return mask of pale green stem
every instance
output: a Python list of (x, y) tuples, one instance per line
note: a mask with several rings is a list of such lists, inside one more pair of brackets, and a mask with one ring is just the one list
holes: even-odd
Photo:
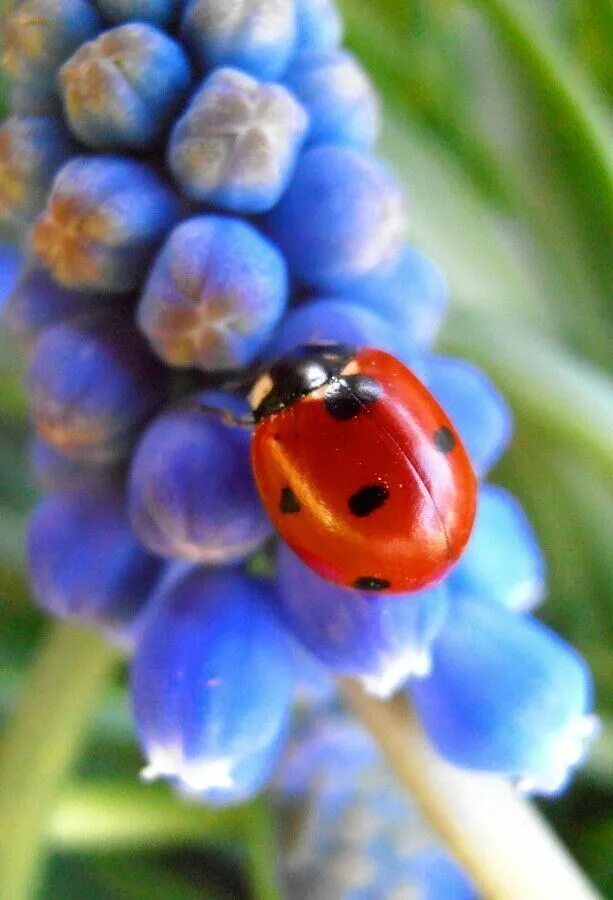
[(425, 737), (417, 720), (402, 699), (386, 704), (367, 695), (357, 683), (346, 680), (341, 683), (341, 692), (347, 704), (361, 720), (387, 757), (400, 781), (417, 803), (431, 826), (471, 876), (478, 889), (490, 900), (549, 900), (563, 897), (575, 900), (593, 900), (597, 895), (540, 814), (506, 782), (497, 777), (454, 768), (435, 753)]
[(33, 896), (37, 886), (37, 876), (46, 841), (46, 831), (58, 790), (75, 756), (95, 704), (118, 654), (94, 634), (63, 624), (56, 627), (42, 647), (23, 687), (23, 695), (4, 734), (0, 762), (0, 883), (4, 900), (24, 900)]

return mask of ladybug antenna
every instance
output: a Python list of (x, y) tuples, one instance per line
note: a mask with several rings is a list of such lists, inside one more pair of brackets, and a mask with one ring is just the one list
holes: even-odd
[(234, 413), (230, 410), (203, 402), (196, 397), (191, 397), (181, 408), (189, 410), (216, 417), (225, 424), (230, 426), (251, 429), (255, 426), (255, 419), (252, 413), (248, 413), (241, 415)]

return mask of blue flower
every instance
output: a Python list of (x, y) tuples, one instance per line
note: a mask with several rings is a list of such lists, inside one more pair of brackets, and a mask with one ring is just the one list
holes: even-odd
[(101, 26), (100, 20), (93, 6), (85, 0), (24, 0), (8, 13), (4, 25), (4, 50), (2, 65), (5, 73), (18, 90), (20, 113), (24, 114), (54, 111), (57, 105), (56, 71), (79, 45), (95, 36)]
[(91, 156), (74, 158), (60, 170), (55, 180), (44, 211), (35, 224), (32, 236), (32, 247), (41, 264), (48, 269), (56, 282), (64, 287), (120, 294), (136, 287), (142, 279), (143, 272), (165, 235), (177, 218), (178, 204), (172, 193), (146, 165), (117, 157)]
[(76, 461), (105, 463), (117, 461), (128, 453), (139, 428), (164, 400), (167, 386), (166, 374), (147, 351), (143, 340), (131, 326), (121, 321), (104, 320), (89, 324), (76, 322), (56, 325), (45, 332), (36, 344), (28, 376), (28, 391), (31, 414), (39, 435), (57, 449)]
[(359, 677), (371, 693), (381, 696), (391, 696), (412, 674), (425, 675), (431, 668), (431, 649), (445, 620), (447, 612), (447, 591), (441, 586), (404, 596), (382, 597), (337, 586), (319, 577), (295, 556), (289, 548), (282, 546), (278, 558), (278, 595), (275, 599), (275, 610), (287, 628), (312, 654), (335, 672)]
[(193, 567), (161, 591), (147, 620), (133, 662), (132, 687), (135, 716), (140, 740), (148, 762), (144, 778), (165, 777), (188, 794), (213, 803), (225, 804), (243, 801), (262, 786), (277, 758), (288, 723), (293, 691), (290, 645), (268, 609), (268, 586), (236, 569), (207, 570)]
[(297, 23), (296, 52), (301, 55), (312, 52), (323, 52), (333, 50), (337, 48), (343, 36), (343, 24), (334, 0), (295, 0), (296, 17)]
[(280, 202), (267, 219), (266, 228), (285, 254), (292, 270), (299, 279), (317, 289), (333, 292), (343, 288), (352, 281), (397, 258), (402, 244), (404, 225), (404, 213), (402, 197), (399, 187), (383, 166), (372, 158), (347, 147), (331, 145), (308, 149), (299, 161), (292, 181)]
[(513, 426), (511, 413), (507, 403), (486, 375), (474, 365), (463, 360), (432, 356), (426, 363), (425, 382), (455, 424), (465, 445), (477, 474), (482, 477), (495, 465), (510, 442)]
[(273, 207), (286, 187), (294, 167), (298, 151), (307, 128), (307, 116), (292, 94), (281, 85), (264, 83), (236, 69), (222, 67), (208, 77), (176, 124), (169, 143), (168, 156), (169, 166), (186, 196), (225, 209), (242, 213), (262, 213)]
[(282, 321), (280, 326), (266, 352), (267, 358), (278, 357), (300, 345), (325, 341), (331, 341), (352, 346), (372, 346), (391, 353), (411, 367), (418, 374), (422, 374), (423, 364), (421, 355), (400, 329), (395, 329), (389, 321), (363, 305), (350, 302), (342, 298), (321, 298), (304, 303), (289, 311)]
[(30, 351), (40, 335), (53, 325), (76, 319), (86, 319), (100, 314), (108, 300), (104, 295), (68, 290), (57, 285), (46, 271), (36, 266), (26, 264), (22, 269), (20, 275), (7, 299), (3, 312), (2, 321), (23, 350)]
[(39, 437), (35, 437), (31, 443), (29, 459), (33, 475), (37, 485), (44, 492), (80, 490), (92, 485), (98, 480), (103, 484), (109, 480), (114, 480), (119, 477), (117, 471), (102, 464), (78, 462), (65, 455)]
[(418, 811), (402, 793), (371, 738), (339, 712), (315, 709), (309, 711), (305, 725), (297, 729), (276, 779), (274, 796), (282, 814), (282, 823), (293, 824), (281, 860), (282, 884), (286, 895), (294, 900), (371, 900), (376, 897), (426, 897), (430, 900), (473, 900), (476, 895), (466, 876), (438, 844)]
[(432, 649), (432, 667), (429, 676), (411, 681), (410, 693), (428, 735), (439, 752), (455, 765), (466, 768), (497, 772), (513, 779), (525, 790), (554, 795), (567, 785), (572, 771), (584, 758), (589, 741), (595, 731), (595, 720), (592, 714), (592, 682), (586, 664), (576, 652), (540, 623), (495, 604), (476, 600), (455, 601)]
[(236, 368), (250, 362), (263, 347), (283, 314), (287, 300), (287, 271), (285, 261), (275, 247), (246, 222), (217, 216), (203, 216), (185, 221), (173, 231), (158, 257), (144, 289), (138, 312), (138, 324), (161, 358), (174, 366), (198, 366), (205, 370)]
[(244, 0), (238, 3), (230, 3), (226, 0), (188, 0), (181, 21), (182, 34), (205, 69), (227, 65), (242, 69), (258, 77), (269, 80), (277, 78), (287, 66), (295, 43), (296, 33), (295, 13), (292, 0)]
[(167, 413), (156, 420), (147, 430), (136, 452), (131, 469), (130, 510), (135, 530), (142, 542), (153, 551), (163, 556), (197, 562), (216, 564), (240, 561), (254, 552), (270, 534), (271, 527), (255, 486), (250, 461), (250, 434), (243, 429), (223, 424), (218, 418), (196, 407), (197, 402), (222, 409), (232, 409), (239, 414), (246, 411), (234, 396), (220, 393), (206, 392), (193, 400), (194, 407)]
[(418, 346), (427, 346), (434, 338), (442, 322), (448, 304), (448, 288), (442, 273), (430, 259), (411, 246), (405, 245), (396, 259), (349, 283), (343, 289), (343, 295), (353, 302), (357, 302), (378, 313), (389, 322), (405, 342)]
[(62, 66), (59, 76), (65, 113), (71, 130), (87, 146), (102, 150), (126, 148), (147, 149), (161, 137), (187, 92), (191, 78), (189, 60), (180, 45), (150, 25), (138, 22), (121, 26), (105, 32), (92, 41), (82, 45)]
[(546, 587), (546, 568), (544, 559), (535, 534), (521, 506), (515, 497), (503, 489), (494, 485), (483, 485), (480, 490), (477, 516), (472, 536), (463, 556), (448, 578), (448, 584), (455, 597), (482, 598), (485, 602), (503, 605), (509, 609), (522, 612), (534, 609), (543, 599)]
[(39, 604), (54, 615), (101, 627), (106, 633), (122, 643), (130, 640), (137, 629), (137, 622), (161, 574), (162, 563), (143, 549), (133, 536), (126, 516), (124, 499), (121, 490), (97, 481), (85, 483), (80, 489), (54, 492), (41, 501), (33, 514), (29, 525), (28, 546), (29, 569), (35, 596)]
[(46, 116), (11, 116), (0, 127), (0, 218), (17, 226), (27, 226), (44, 207), (47, 194), (56, 173), (74, 151), (65, 128), (54, 118)]
[(352, 146), (358, 149), (371, 150), (380, 130), (379, 102), (371, 81), (355, 57), (344, 51), (334, 51), (326, 53), (299, 54), (284, 76), (284, 80), (306, 110), (309, 116), (308, 145), (324, 144), (328, 143)]

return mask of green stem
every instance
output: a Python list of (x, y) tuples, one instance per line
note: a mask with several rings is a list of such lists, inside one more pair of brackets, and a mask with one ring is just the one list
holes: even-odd
[(168, 848), (223, 841), (240, 836), (247, 828), (251, 817), (259, 815), (256, 803), (229, 810), (219, 810), (181, 801), (174, 796), (168, 786), (161, 784), (143, 786), (136, 781), (103, 780), (70, 784), (62, 792), (49, 823), (49, 839), (54, 849), (66, 852), (106, 853), (114, 849), (147, 850), (162, 846)]
[(603, 193), (600, 199), (609, 215), (613, 215), (613, 147), (610, 124), (604, 111), (602, 103), (545, 29), (540, 20), (535, 16), (526, 3), (515, 0), (471, 0), (481, 8), (513, 56), (531, 76), (557, 130), (571, 140), (588, 171), (598, 175)]
[(25, 900), (35, 893), (39, 866), (46, 839), (46, 830), (58, 789), (75, 756), (94, 704), (106, 682), (117, 653), (96, 636), (69, 625), (58, 625), (41, 649), (23, 688), (23, 696), (4, 735), (0, 765), (0, 882), (5, 900)]
[(582, 455), (600, 468), (607, 477), (613, 476), (613, 433), (608, 426), (613, 416), (613, 390), (610, 380), (596, 368), (515, 322), (503, 322), (501, 317), (487, 317), (464, 310), (453, 310), (447, 322), (443, 336), (443, 347), (477, 361), (487, 371), (523, 419), (552, 441)]
[(247, 857), (255, 900), (280, 900), (280, 887), (278, 878), (279, 870), (279, 849), (275, 821), (270, 810), (265, 802), (261, 800), (253, 809), (247, 820), (246, 839)]
[(433, 751), (415, 717), (402, 699), (387, 704), (368, 696), (357, 683), (345, 680), (339, 685), (345, 701), (371, 733), (393, 767), (398, 778), (420, 807), (432, 827), (445, 842), (472, 877), (477, 888), (490, 900), (549, 900), (553, 897), (567, 897), (576, 900), (595, 900), (597, 895), (539, 813), (505, 781), (492, 775), (465, 771), (452, 767)]

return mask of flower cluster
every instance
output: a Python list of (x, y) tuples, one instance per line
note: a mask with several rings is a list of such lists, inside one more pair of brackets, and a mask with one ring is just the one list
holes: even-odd
[(308, 713), (300, 723), (283, 759), (273, 786), (275, 800), (286, 828), (281, 830), (286, 837), (280, 864), (283, 895), (298, 900), (327, 900), (334, 898), (365, 900), (375, 897), (413, 897), (431, 900), (475, 900), (477, 893), (464, 874), (438, 843), (418, 812), (403, 794), (370, 737), (333, 707)]
[[(484, 480), (511, 439), (511, 413), (493, 385), (470, 363), (437, 355), (430, 349), (446, 305), (446, 287), (435, 265), (405, 242), (403, 195), (394, 177), (372, 153), (379, 126), (378, 98), (358, 61), (341, 47), (342, 28), (333, 0), (22, 0), (7, 17), (3, 66), (11, 88), (12, 113), (0, 129), (0, 212), (21, 234), (25, 262), (4, 310), (5, 321), (28, 360), (27, 392), (36, 433), (31, 460), (44, 497), (31, 518), (28, 559), (35, 596), (49, 612), (90, 623), (133, 648), (132, 696), (148, 777), (165, 777), (186, 795), (211, 803), (236, 803), (254, 794), (268, 779), (283, 745), (298, 684), (334, 673), (352, 675), (381, 697), (408, 690), (435, 747), (457, 765), (501, 773), (535, 791), (554, 792), (564, 786), (593, 729), (590, 675), (575, 652), (530, 615), (546, 590), (543, 559), (527, 519), (513, 496)], [(241, 413), (246, 401), (232, 386), (233, 372), (320, 339), (387, 350), (415, 370), (454, 421), (482, 483), (476, 528), (464, 557), (443, 583), (415, 595), (384, 597), (341, 588), (320, 579), (283, 545), (277, 550), (250, 471), (248, 433), (181, 401), (188, 396)]]

